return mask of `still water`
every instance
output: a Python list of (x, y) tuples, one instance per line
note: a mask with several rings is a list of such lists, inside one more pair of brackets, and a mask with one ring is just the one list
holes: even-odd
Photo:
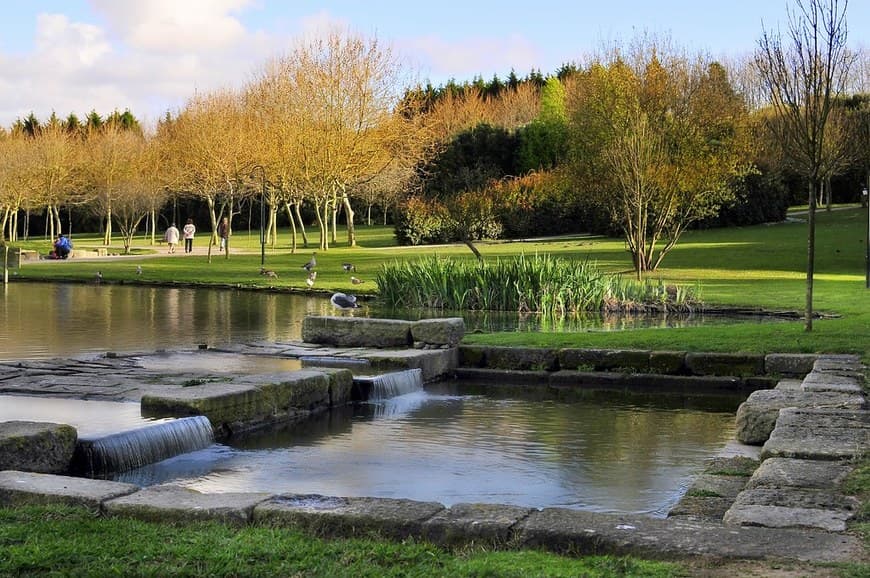
[(324, 296), (314, 296), (231, 290), (75, 284), (12, 283), (0, 287), (0, 361), (103, 354), (107, 351), (152, 351), (158, 349), (188, 348), (205, 343), (213, 346), (263, 340), (283, 342), (300, 340), (302, 321), (306, 315), (346, 315), (408, 319), (436, 316), (463, 316), (467, 331), (608, 331), (644, 327), (666, 327), (743, 322), (760, 322), (758, 318), (731, 318), (720, 316), (608, 316), (593, 314), (548, 322), (533, 314), (478, 312), (430, 312), (385, 310), (379, 308), (376, 301), (364, 303), (360, 309), (338, 313)]
[(706, 460), (716, 455), (733, 437), (734, 411), (739, 400), (693, 400), (655, 396), (639, 397), (610, 393), (604, 398), (591, 393), (570, 400), (536, 399), (475, 394), (452, 383), (373, 404), (367, 404), (322, 416), (297, 427), (250, 436), (227, 445), (220, 444), (117, 476), (113, 479), (144, 485), (169, 482), (205, 492), (255, 492), (387, 497), (439, 502), (448, 505), (466, 502), (502, 503), (530, 507), (563, 507), (589, 511), (665, 515), (704, 466)]

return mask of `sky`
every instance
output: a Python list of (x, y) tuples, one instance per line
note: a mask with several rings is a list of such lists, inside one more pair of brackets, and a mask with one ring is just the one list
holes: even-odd
[[(452, 78), (460, 82), (478, 77), (505, 79), (512, 69), (521, 77), (536, 69), (546, 75), (568, 62), (578, 63), (602, 46), (626, 42), (644, 33), (668, 36), (679, 46), (717, 58), (747, 55), (753, 51), (764, 29), (786, 31), (788, 10), (795, 0), (728, 0), (712, 2), (700, 0), (499, 0), (439, 0), (435, 2), (371, 0), (0, 0), (0, 126), (6, 127), (31, 113), (44, 120), (53, 112), (64, 118), (72, 112), (84, 118), (92, 109), (102, 115), (127, 109), (147, 125), (169, 112), (177, 112), (194, 93), (242, 85), (251, 79), (269, 58), (288, 53), (298, 41), (337, 27), (389, 45), (415, 79), (439, 85)], [(870, 0), (850, 0), (848, 10), (850, 45), (866, 47), (870, 32)]]

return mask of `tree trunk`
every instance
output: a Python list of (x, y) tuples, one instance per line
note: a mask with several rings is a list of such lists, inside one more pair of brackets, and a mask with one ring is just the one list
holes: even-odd
[(807, 250), (806, 294), (805, 331), (811, 333), (813, 322), (813, 291), (814, 269), (815, 231), (815, 216), (816, 206), (815, 189), (816, 179), (811, 179), (809, 187), (808, 227)]
[(351, 247), (356, 247), (356, 241), (354, 219), (355, 214), (353, 210), (348, 196), (346, 192), (342, 192), (342, 202), (346, 216), (347, 236), (348, 245)]
[[(303, 240), (303, 247), (308, 248), (309, 244), (305, 227), (304, 222), (301, 215), (301, 201), (294, 202), (294, 209), (301, 232)], [(294, 243), (295, 245), (295, 238)]]
[(284, 206), (290, 222), (291, 228), (291, 253), (295, 254), (297, 247), (297, 237), (296, 224), (295, 219), (292, 213), (291, 208), (289, 203), (285, 202)]

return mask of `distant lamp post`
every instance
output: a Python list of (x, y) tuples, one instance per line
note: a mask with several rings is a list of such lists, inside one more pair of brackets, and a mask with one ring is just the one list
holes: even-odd
[(260, 234), (261, 256), (261, 269), (265, 264), (265, 245), (266, 241), (265, 236), (265, 204), (266, 182), (265, 168), (261, 165), (255, 165), (252, 170), (251, 175), (253, 176), (255, 171), (259, 169), (261, 173), (261, 185), (260, 212)]
[(865, 288), (870, 289), (870, 196), (868, 196), (868, 188), (865, 186), (862, 191), (862, 201), (867, 209), (867, 222), (865, 236)]

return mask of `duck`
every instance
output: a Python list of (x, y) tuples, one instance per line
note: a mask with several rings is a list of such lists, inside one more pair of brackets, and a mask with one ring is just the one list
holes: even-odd
[(354, 295), (350, 295), (338, 292), (333, 294), (330, 299), (333, 306), (339, 309), (351, 309), (360, 307), (357, 301), (357, 297)]
[(316, 279), (317, 273), (316, 271), (311, 271), (308, 276), (306, 280), (306, 284), (310, 290), (312, 288), (314, 284)]
[(350, 280), (352, 284), (357, 285), (365, 283), (365, 281), (354, 276), (350, 276)]
[(355, 266), (351, 263), (344, 263), (343, 262), (342, 267), (345, 272), (355, 272), (356, 270)]
[(273, 270), (267, 269), (261, 267), (260, 271), (260, 275), (270, 278), (277, 278), (278, 274)]

